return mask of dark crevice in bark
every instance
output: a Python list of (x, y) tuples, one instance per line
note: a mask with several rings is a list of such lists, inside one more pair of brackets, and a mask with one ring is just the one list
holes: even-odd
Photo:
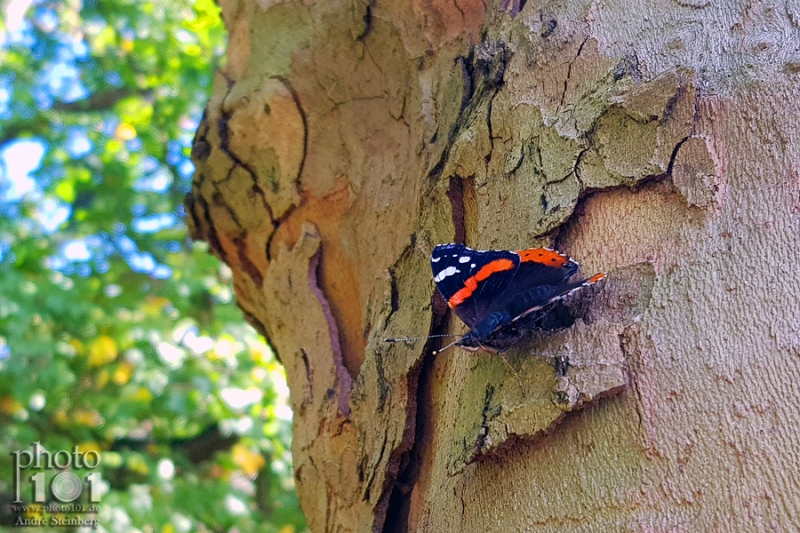
[(205, 138), (193, 142), (191, 150), (191, 156), (195, 161), (201, 162), (207, 159), (211, 152), (211, 146)]
[(490, 384), (486, 386), (484, 403), (481, 415), (481, 424), (478, 432), (478, 436), (474, 445), (474, 454), (480, 454), (483, 449), (486, 445), (486, 441), (489, 433), (488, 423), (499, 415), (503, 407), (499, 406), (493, 409), (491, 405), (495, 390), (494, 386)]
[(474, 57), (474, 48), (471, 48), (468, 57), (460, 56), (456, 57), (456, 61), (460, 62), (462, 69), (462, 80), (463, 84), (462, 91), (462, 99), (460, 107), (460, 111), (463, 113), (466, 109), (473, 96), (475, 88), (475, 83), (473, 63)]
[(560, 356), (553, 359), (554, 370), (555, 370), (557, 376), (562, 377), (566, 377), (569, 369), (571, 365), (567, 356)]
[(389, 268), (390, 282), (390, 301), (391, 309), (392, 313), (396, 313), (399, 309), (399, 303), (398, 282), (397, 278), (396, 273), (393, 268)]
[(386, 403), (390, 389), (390, 386), (386, 379), (383, 361), (383, 352), (375, 352), (378, 391), (378, 408), (381, 413), (385, 410)]
[(494, 98), (497, 94), (496, 91), (488, 101), (486, 113), (486, 123), (488, 136), (490, 144), (490, 149), (489, 153), (484, 156), (484, 163), (487, 168), (487, 175), (488, 173), (488, 168), (491, 161), (494, 150), (494, 140), (492, 122), (492, 113)]
[(667, 168), (665, 175), (671, 179), (674, 165), (677, 155), (681, 147), (690, 137), (686, 136), (679, 141), (674, 148), (669, 160)]
[[(237, 216), (235, 212), (227, 203), (225, 197), (218, 190), (213, 193), (212, 198), (213, 204), (222, 208), (227, 212), (231, 219), (237, 227), (241, 229), (242, 225)], [(214, 185), (214, 186), (216, 190), (216, 185)]]
[(453, 4), (457, 11), (461, 14), (462, 24), (466, 24), (466, 16), (463, 10), (458, 4), (458, 0), (453, 0)]
[(207, 135), (209, 128), (207, 117), (207, 109), (205, 109), (192, 142), (191, 157), (199, 162), (204, 161), (210, 154), (211, 146), (207, 139)]
[(242, 160), (229, 148), (230, 134), (228, 127), (228, 123), (231, 117), (226, 115), (217, 120), (218, 130), (218, 134), (220, 138), (220, 148), (234, 164), (229, 170), (227, 175), (223, 181), (229, 180), (237, 167), (243, 168), (248, 174), (253, 182), (251, 190), (260, 194), (263, 200), (263, 204), (271, 222), (276, 229), (277, 225), (271, 207), (266, 201), (266, 196), (259, 184), (256, 171), (248, 164)]
[[(513, 176), (516, 172), (523, 164), (525, 162), (526, 156), (525, 150), (523, 148), (519, 159), (513, 167), (506, 173), (506, 177)], [(542, 168), (541, 161), (541, 155), (540, 157), (540, 163), (539, 168)]]
[(455, 229), (453, 242), (457, 243), (464, 244), (466, 239), (466, 217), (464, 199), (464, 183), (462, 178), (455, 176), (450, 178), (447, 196), (450, 201), (453, 225)]
[(301, 354), (301, 359), (303, 363), (306, 379), (306, 381), (309, 385), (309, 390), (313, 392), (312, 381), (312, 377), (309, 358), (308, 354), (302, 346), (300, 350)]
[(565, 102), (566, 96), (568, 89), (568, 85), (571, 77), (573, 64), (581, 54), (585, 45), (589, 39), (588, 35), (584, 40), (579, 47), (577, 52), (575, 56), (570, 62), (568, 68), (566, 77), (564, 81), (564, 85), (561, 99), (560, 103), (560, 107), (563, 107)]
[(258, 333), (262, 335), (270, 346), (273, 346), (265, 326), (257, 317), (247, 310), (243, 308), (239, 304), (239, 307), (247, 321), (256, 329)]
[[(271, 219), (274, 230), (277, 230), (280, 225), (291, 215), (298, 206), (291, 206), (282, 216), (277, 219)], [(273, 231), (267, 240), (265, 247), (265, 254), (268, 262), (272, 261), (272, 255), (270, 251), (272, 247), (273, 240), (277, 235), (279, 231)], [(272, 215), (270, 212), (270, 218)]]
[[(417, 481), (425, 456), (422, 447), (426, 434), (432, 430), (427, 426), (430, 418), (426, 412), (433, 400), (433, 367), (435, 359), (432, 353), (441, 347), (442, 339), (433, 338), (428, 340), (423, 349), (423, 356), (408, 374), (408, 414), (402, 442), (390, 459), (383, 497), (377, 506), (373, 531), (385, 533), (398, 533), (406, 531), (411, 504), (410, 495)], [(429, 335), (443, 334), (448, 307), (446, 303), (438, 292), (434, 292), (431, 303), (432, 313), (432, 321)]]
[(253, 314), (242, 306), (238, 298), (236, 300), (237, 306), (242, 312), (244, 317), (247, 321), (264, 339), (269, 346), (272, 347), (274, 354), (279, 363), (282, 363), (280, 356), (269, 334), (263, 322)]
[[(297, 206), (292, 206), (277, 219), (267, 200), (266, 195), (259, 183), (257, 172), (234, 152), (230, 149), (230, 132), (227, 124), (232, 116), (225, 114), (217, 120), (217, 127), (220, 140), (219, 147), (234, 164), (229, 171), (225, 179), (229, 179), (237, 167), (243, 168), (248, 174), (252, 181), (251, 192), (260, 196), (264, 208), (275, 231)], [(296, 191), (299, 197), (301, 192), (300, 181), (307, 157), (308, 143), (308, 121), (306, 113), (301, 103), (299, 95), (287, 78), (275, 75), (272, 79), (279, 81), (290, 93), (303, 125), (303, 149), (297, 173), (291, 181), (295, 184)], [(274, 230), (265, 247), (265, 255), (268, 261), (272, 260), (270, 251), (272, 240), (276, 234)], [(228, 78), (228, 91), (232, 89), (234, 82)], [(197, 141), (204, 141), (205, 137)], [(205, 148), (200, 150), (205, 153)], [(269, 112), (268, 107), (265, 112)]]
[(263, 286), (263, 276), (257, 266), (249, 259), (247, 246), (243, 239), (247, 235), (246, 231), (241, 237), (233, 237), (232, 240), (237, 250), (237, 255), (242, 271), (250, 277), (259, 288)]
[(357, 36), (356, 40), (361, 41), (365, 40), (367, 36), (371, 33), (373, 26), (373, 11), (375, 0), (371, 0), (365, 9), (365, 13), (362, 19), (364, 26), (362, 32)]
[(643, 76), (640, 67), (638, 57), (635, 52), (629, 52), (619, 66), (614, 77), (615, 81), (618, 81), (623, 78), (627, 73), (631, 78), (637, 85), (643, 83)]
[(398, 531), (394, 528), (400, 523), (407, 523), (408, 513), (408, 507), (407, 496), (409, 492), (408, 485), (400, 482), (405, 475), (409, 462), (409, 456), (416, 444), (416, 432), (418, 397), (418, 388), (422, 371), (428, 357), (420, 360), (408, 374), (407, 378), (408, 390), (408, 400), (406, 422), (401, 442), (391, 453), (386, 470), (386, 476), (381, 498), (375, 508), (375, 519), (373, 523), (373, 532), (377, 533), (393, 531)]
[(589, 147), (579, 152), (578, 156), (576, 158), (572, 171), (576, 177), (579, 183), (581, 192), (585, 190), (585, 186), (580, 174), (580, 165), (585, 155), (589, 151)]
[(193, 195), (194, 200), (193, 205), (198, 206), (202, 211), (202, 219), (204, 223), (205, 231), (198, 236), (207, 241), (212, 249), (223, 262), (227, 263), (227, 257), (218, 236), (210, 214), (209, 206), (206, 200), (201, 194)]
[[(416, 247), (416, 233), (410, 234), (410, 241), (400, 253), (399, 258), (388, 270), (390, 275), (390, 312), (385, 318), (383, 324), (384, 330), (391, 321), (392, 317), (400, 309), (399, 281), (397, 277), (397, 265), (407, 259), (409, 254), (413, 254)], [(365, 330), (365, 338), (368, 333)]]
[[(205, 238), (202, 227), (200, 218), (196, 211), (197, 207), (196, 200), (196, 196), (194, 190), (185, 196), (184, 201), (185, 212), (190, 216), (192, 223), (190, 229), (190, 239), (197, 241), (204, 240)], [(200, 179), (202, 180), (202, 175)]]
[(308, 152), (308, 138), (309, 132), (307, 115), (302, 104), (298, 93), (288, 79), (282, 76), (275, 76), (272, 78), (280, 81), (291, 94), (295, 105), (300, 115), (303, 126), (303, 150), (297, 174), (293, 181), (295, 184), (298, 195), (301, 193), (300, 182)]
[[(270, 79), (279, 80), (287, 90), (292, 95), (292, 99), (303, 124), (303, 152), (300, 158), (300, 164), (297, 170), (297, 174), (292, 181), (295, 186), (295, 191), (300, 198), (302, 198), (300, 183), (300, 178), (303, 174), (308, 154), (308, 117), (304, 108), (300, 100), (300, 95), (288, 79), (282, 76), (274, 76)], [(277, 230), (280, 225), (291, 215), (298, 206), (292, 205), (280, 216), (276, 218), (272, 210), (267, 202), (263, 192), (257, 184), (254, 184), (262, 196), (263, 201), (269, 215), (273, 228)], [(272, 240), (278, 232), (273, 230), (267, 241), (264, 251), (268, 261), (272, 261), (272, 255), (270, 251), (272, 248)]]
[(407, 531), (411, 505), (410, 494), (417, 481), (424, 459), (422, 455), (419, 443), (425, 438), (427, 416), (420, 412), (422, 403), (430, 394), (434, 358), (430, 356), (424, 359), (421, 371), (419, 373), (415, 401), (415, 408), (416, 412), (413, 429), (413, 446), (401, 456), (395, 482), (389, 494), (384, 524), (381, 531), (385, 533), (402, 533)]

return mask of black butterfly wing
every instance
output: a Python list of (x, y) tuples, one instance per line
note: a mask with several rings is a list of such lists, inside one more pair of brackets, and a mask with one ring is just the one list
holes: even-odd
[(564, 283), (557, 285), (538, 285), (526, 291), (516, 294), (508, 303), (505, 307), (505, 310), (514, 322), (515, 321), (537, 311), (541, 310), (549, 305), (601, 280), (607, 276), (603, 273), (598, 273), (590, 278), (575, 282)]
[(437, 288), (448, 304), (469, 327), (473, 328), (486, 317), (496, 302), (497, 298), (505, 294), (520, 262), (520, 255), (509, 251), (481, 251), (471, 249), (461, 244), (446, 244), (436, 246), (431, 256), (431, 266)]
[(547, 304), (562, 291), (570, 291), (568, 280), (577, 271), (579, 264), (565, 255), (546, 248), (534, 248), (515, 252), (520, 258), (519, 264), (513, 274), (513, 278), (509, 281), (510, 289), (496, 296), (491, 307), (488, 312), (502, 311), (508, 314), (510, 319), (515, 319), (522, 315), (540, 308)]
[(587, 280), (569, 283), (569, 278), (577, 271), (579, 264), (565, 255), (546, 248), (538, 248), (515, 251), (484, 251), (474, 250), (460, 244), (437, 245), (432, 254), (431, 263), (434, 279), (441, 294), (462, 320), (472, 329), (493, 313), (500, 312), (507, 316), (507, 320), (512, 321), (543, 308), (549, 304), (605, 277), (599, 274)]

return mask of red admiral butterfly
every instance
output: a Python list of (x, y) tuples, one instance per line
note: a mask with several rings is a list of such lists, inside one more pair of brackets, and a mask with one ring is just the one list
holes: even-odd
[(536, 317), (535, 313), (546, 310), (549, 305), (605, 278), (606, 273), (599, 273), (585, 280), (574, 282), (567, 281), (578, 269), (579, 264), (566, 255), (546, 248), (541, 248), (512, 251), (499, 250), (481, 251), (471, 249), (461, 244), (436, 245), (431, 257), (431, 265), (436, 286), (447, 303), (471, 330), (454, 343), (473, 352), (479, 349), (495, 353), (503, 352), (520, 339), (525, 328), (521, 320), (526, 317)]

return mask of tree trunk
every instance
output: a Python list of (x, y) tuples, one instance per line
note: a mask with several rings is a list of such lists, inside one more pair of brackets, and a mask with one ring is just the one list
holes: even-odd
[[(800, 88), (800, 8), (793, 2), (736, 3), (695, 0), (539, 3), (530, 1), (295, 2), (220, 0), (230, 39), (227, 65), (219, 75), (192, 151), (198, 168), (187, 208), (194, 231), (233, 269), (237, 299), (248, 320), (265, 335), (286, 367), (295, 415), (293, 452), (298, 493), (313, 532), (380, 531), (653, 531), (790, 531), (800, 523), (800, 472), (796, 460), (800, 431), (800, 283)], [(433, 357), (437, 339), (387, 344), (383, 338), (466, 331), (435, 292), (428, 259), (433, 246), (447, 241), (502, 250), (551, 245), (584, 263), (584, 273), (609, 272), (608, 280), (589, 297), (572, 303), (575, 325), (498, 356), (454, 349)]]

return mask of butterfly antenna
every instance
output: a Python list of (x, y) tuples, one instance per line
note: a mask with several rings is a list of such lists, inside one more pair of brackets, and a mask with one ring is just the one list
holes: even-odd
[(441, 350), (436, 350), (432, 352), (432, 355), (437, 355), (455, 345), (460, 341), (458, 340), (452, 342), (443, 348), (439, 349)]
[(383, 341), (392, 343), (397, 342), (410, 341), (434, 338), (449, 337), (460, 336), (456, 334), (439, 334), (435, 335), (418, 337), (390, 338), (387, 338)]
[(524, 385), (517, 371), (514, 370), (514, 369), (504, 355), (500, 354), (499, 357), (512, 373), (516, 378), (519, 384), (522, 391), (523, 397), (527, 396), (526, 390)]

